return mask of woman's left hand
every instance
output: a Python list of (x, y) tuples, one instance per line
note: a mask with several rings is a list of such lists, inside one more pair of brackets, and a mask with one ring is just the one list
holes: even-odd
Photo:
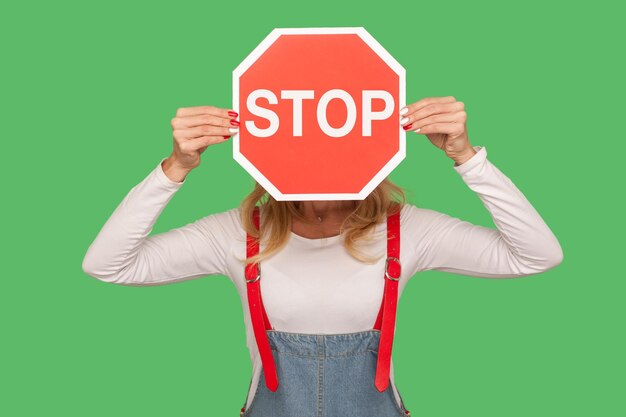
[(469, 141), (466, 129), (466, 115), (463, 102), (458, 101), (452, 96), (447, 97), (432, 97), (424, 98), (403, 108), (400, 113), (402, 118), (400, 122), (404, 130), (411, 131), (421, 134), (425, 134), (432, 144), (443, 150), (447, 156), (454, 160), (458, 166), (469, 159), (476, 153)]

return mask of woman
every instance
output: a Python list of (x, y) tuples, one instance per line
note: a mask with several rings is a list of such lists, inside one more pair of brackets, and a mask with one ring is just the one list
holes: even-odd
[[(174, 148), (170, 156), (161, 160), (148, 176), (125, 196), (89, 247), (83, 262), (83, 271), (101, 281), (124, 285), (160, 285), (216, 274), (228, 276), (241, 296), (253, 373), (241, 415), (250, 417), (310, 415), (320, 412), (329, 417), (353, 415), (377, 417), (409, 414), (393, 381), (393, 364), (386, 369), (377, 348), (383, 346), (380, 323), (386, 322), (386, 354), (390, 355), (396, 302), (408, 280), (418, 272), (432, 269), (477, 277), (496, 278), (521, 277), (544, 272), (560, 264), (563, 256), (559, 242), (534, 208), (510, 180), (487, 159), (486, 147), (471, 147), (466, 130), (464, 104), (453, 97), (424, 98), (400, 110), (398, 120), (405, 130), (423, 134), (454, 162), (453, 168), (479, 197), (495, 221), (496, 229), (475, 225), (435, 211), (406, 204), (403, 190), (386, 179), (363, 201), (275, 201), (258, 183), (238, 208), (211, 215), (164, 233), (148, 236), (161, 211), (184, 182), (188, 174), (200, 164), (200, 156), (209, 146), (226, 141), (239, 125), (235, 111), (208, 106), (180, 108), (172, 121)], [(388, 255), (394, 243), (401, 249), (396, 277), (388, 275)]]

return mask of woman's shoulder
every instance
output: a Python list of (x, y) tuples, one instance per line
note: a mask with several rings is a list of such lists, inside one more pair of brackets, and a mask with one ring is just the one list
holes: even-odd
[(241, 214), (239, 206), (233, 208), (213, 213), (200, 218), (196, 222), (198, 226), (200, 226), (205, 233), (213, 237), (217, 237), (221, 236), (227, 238), (240, 238), (242, 234), (245, 234), (241, 220)]
[(419, 207), (411, 203), (405, 203), (402, 207), (400, 215), (400, 221), (403, 228), (414, 229), (421, 229), (430, 227), (438, 222), (443, 221), (450, 217), (444, 213), (428, 208)]
[(432, 209), (420, 207), (415, 205), (411, 203), (406, 203), (402, 205), (401, 214), (401, 218), (423, 218), (436, 217), (445, 214), (438, 211)]

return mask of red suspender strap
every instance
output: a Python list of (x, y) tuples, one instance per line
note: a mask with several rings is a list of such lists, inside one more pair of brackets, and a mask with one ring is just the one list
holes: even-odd
[[(265, 330), (272, 328), (263, 306), (260, 289), (260, 269), (258, 263), (245, 265), (245, 272), (248, 302), (252, 324), (265, 376), (266, 386), (273, 392), (277, 391), (278, 383), (278, 379), (273, 356)], [(259, 241), (248, 234), (247, 235), (247, 259), (259, 253)], [(253, 213), (253, 217), (256, 227), (260, 229), (260, 218), (259, 207), (256, 206)]]
[(400, 253), (400, 224), (399, 217), (400, 211), (387, 216), (387, 258), (385, 264), (385, 281), (384, 294), (381, 308), (374, 329), (381, 328), (375, 382), (376, 388), (382, 393), (389, 385), (390, 363), (395, 325), (397, 301), (398, 297), (398, 283), (401, 274)]

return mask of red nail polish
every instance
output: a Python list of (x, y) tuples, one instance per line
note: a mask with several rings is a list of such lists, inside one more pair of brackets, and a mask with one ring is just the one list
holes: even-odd
[(231, 117), (235, 118), (238, 117), (238, 113), (233, 111), (228, 111), (228, 115)]
[(240, 124), (240, 122), (236, 120), (230, 120), (230, 124), (234, 126), (239, 126)]
[(404, 126), (403, 127), (404, 130), (409, 130), (411, 128), (411, 124), (408, 125)]
[(231, 137), (229, 136), (224, 136), (223, 135), (224, 139), (228, 139)]

